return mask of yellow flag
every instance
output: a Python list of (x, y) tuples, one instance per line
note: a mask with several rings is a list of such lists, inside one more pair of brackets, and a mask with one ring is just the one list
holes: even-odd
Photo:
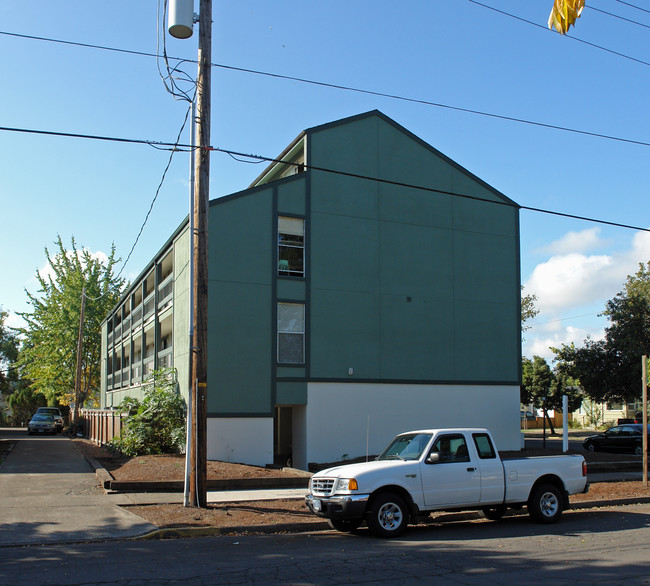
[(550, 14), (548, 22), (549, 29), (555, 27), (560, 34), (566, 34), (570, 28), (580, 16), (585, 4), (585, 0), (554, 0), (554, 5)]

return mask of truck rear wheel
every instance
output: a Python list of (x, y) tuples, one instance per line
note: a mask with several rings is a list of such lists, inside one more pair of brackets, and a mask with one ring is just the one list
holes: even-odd
[(366, 516), (366, 521), (371, 532), (378, 537), (395, 537), (401, 535), (407, 527), (409, 514), (407, 506), (402, 498), (392, 493), (380, 493), (371, 499)]
[(537, 523), (551, 523), (557, 521), (561, 516), (563, 511), (562, 496), (560, 490), (555, 486), (551, 484), (539, 484), (533, 491), (528, 502), (528, 508), (529, 514)]

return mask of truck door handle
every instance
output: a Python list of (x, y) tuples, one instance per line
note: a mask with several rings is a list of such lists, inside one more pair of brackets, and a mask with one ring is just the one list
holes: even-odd
[(472, 472), (476, 470), (476, 468), (474, 467), (468, 467), (467, 470), (468, 472)]

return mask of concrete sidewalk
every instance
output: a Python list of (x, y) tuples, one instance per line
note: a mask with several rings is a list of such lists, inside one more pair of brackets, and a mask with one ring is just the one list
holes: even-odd
[(42, 544), (121, 539), (143, 535), (158, 528), (109, 500), (98, 485), (96, 476), (92, 468), (67, 437), (28, 437), (26, 430), (13, 430), (1, 429), (0, 434), (1, 439), (19, 440), (0, 467), (0, 546)]

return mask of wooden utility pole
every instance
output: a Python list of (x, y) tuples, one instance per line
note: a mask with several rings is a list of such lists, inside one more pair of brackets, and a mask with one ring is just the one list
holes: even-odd
[(76, 366), (75, 389), (74, 402), (73, 421), (75, 424), (78, 420), (79, 404), (81, 393), (82, 363), (83, 341), (84, 312), (85, 314), (85, 284), (82, 289), (79, 326), (77, 352)]
[(194, 153), (195, 177), (194, 190), (194, 208), (192, 212), (194, 220), (194, 233), (190, 235), (193, 243), (193, 256), (194, 278), (192, 283), (194, 300), (193, 319), (194, 324), (193, 349), (191, 360), (191, 386), (190, 391), (193, 395), (192, 406), (193, 412), (191, 432), (192, 438), (192, 449), (190, 455), (190, 467), (189, 502), (191, 506), (205, 507), (207, 503), (207, 320), (208, 298), (208, 227), (210, 135), (212, 0), (200, 0), (199, 21), (199, 33), (196, 131), (197, 147)]

